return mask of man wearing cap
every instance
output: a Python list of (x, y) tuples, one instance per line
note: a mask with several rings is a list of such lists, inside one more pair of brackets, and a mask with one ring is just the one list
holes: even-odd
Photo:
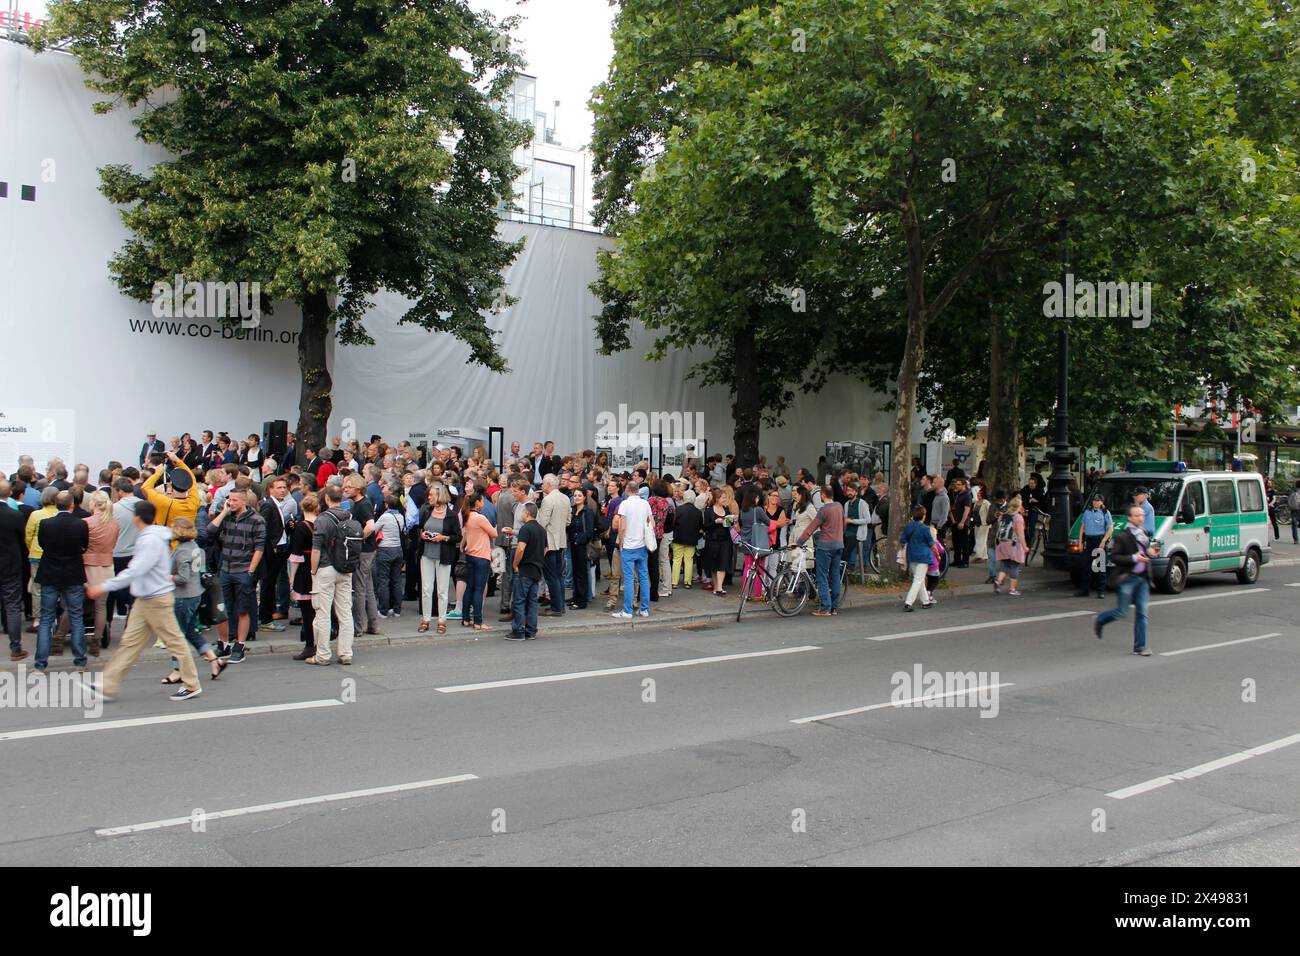
[(173, 466), (168, 493), (158, 492), (156, 486), (164, 474), (164, 468), (156, 469), (142, 485), (141, 490), (146, 500), (153, 504), (156, 511), (155, 525), (171, 527), (178, 518), (186, 518), (194, 522), (199, 506), (199, 497), (197, 483), (191, 470), (174, 452), (168, 452), (168, 458)]
[(1076, 597), (1086, 597), (1089, 592), (1089, 581), (1091, 577), (1091, 588), (1097, 598), (1103, 598), (1106, 580), (1106, 564), (1105, 549), (1114, 531), (1112, 518), (1100, 493), (1092, 493), (1089, 508), (1082, 514), (1078, 542), (1082, 549), (1086, 565), (1079, 575)]
[(147, 434), (147, 440), (142, 446), (139, 456), (139, 467), (144, 468), (151, 454), (160, 454), (164, 452), (165, 448), (163, 442), (157, 438), (157, 433), (152, 431)]

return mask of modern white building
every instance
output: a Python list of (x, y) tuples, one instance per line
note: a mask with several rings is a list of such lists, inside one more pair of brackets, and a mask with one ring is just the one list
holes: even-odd
[(586, 145), (575, 147), (560, 143), (556, 133), (556, 112), (563, 107), (560, 100), (540, 100), (538, 77), (521, 73), (514, 81), (507, 107), (512, 118), (532, 124), (533, 136), (529, 144), (517, 150), (514, 161), (524, 169), (515, 183), (515, 209), (502, 211), (504, 216), (512, 220), (575, 228), (593, 228), (590, 217), (593, 204), (592, 157)]

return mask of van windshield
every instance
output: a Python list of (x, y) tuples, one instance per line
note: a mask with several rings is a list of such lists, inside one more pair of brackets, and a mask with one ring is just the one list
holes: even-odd
[[(1093, 488), (1103, 496), (1107, 510), (1124, 518), (1132, 502), (1132, 495), (1139, 488), (1146, 488), (1150, 493), (1149, 501), (1158, 517), (1173, 515), (1176, 508), (1183, 483), (1182, 479), (1159, 479), (1136, 477), (1107, 477)], [(1085, 499), (1085, 508), (1089, 502)]]

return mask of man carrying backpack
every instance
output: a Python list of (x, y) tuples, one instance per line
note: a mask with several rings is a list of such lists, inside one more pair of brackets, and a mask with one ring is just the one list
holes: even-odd
[(349, 512), (342, 508), (343, 490), (338, 484), (331, 484), (322, 492), (327, 508), (315, 521), (311, 557), (313, 588), (314, 632), (316, 653), (304, 661), (309, 664), (326, 665), (331, 664), (331, 609), (338, 622), (338, 655), (340, 664), (348, 665), (352, 663), (354, 633), (353, 608), (353, 575), (360, 563), (362, 540), (362, 527)]

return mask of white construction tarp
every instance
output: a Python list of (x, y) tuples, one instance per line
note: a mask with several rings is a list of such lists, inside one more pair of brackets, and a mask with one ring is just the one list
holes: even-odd
[[(283, 302), (241, 338), (215, 320), (156, 318), (149, 305), (124, 297), (108, 274), (107, 263), (128, 238), (117, 211), (98, 191), (98, 167), (125, 162), (143, 171), (163, 155), (137, 140), (129, 112), (94, 115), (77, 60), (63, 53), (34, 54), (19, 44), (0, 42), (0, 181), (8, 182), (8, 197), (0, 200), (0, 329), (6, 361), (0, 384), (0, 409), (55, 409), (70, 415), (72, 455), (97, 469), (111, 458), (133, 460), (148, 430), (164, 438), (209, 428), (244, 437), (274, 418), (296, 425), (299, 389), (295, 351), (301, 316)], [(397, 324), (408, 303), (390, 292), (378, 295), (365, 322), (377, 345), (333, 349), (334, 405), (330, 433), (379, 434), (395, 442), (452, 421), (503, 427), (505, 444), (553, 440), (561, 453), (586, 447), (620, 409), (689, 422), (691, 435), (662, 434), (665, 450), (676, 437), (706, 438), (711, 452), (733, 448), (729, 391), (688, 382), (685, 374), (702, 355), (672, 349), (661, 363), (644, 360), (653, 339), (640, 333), (629, 351), (610, 357), (598, 356), (593, 321), (600, 304), (588, 287), (596, 277), (596, 250), (612, 242), (601, 234), (507, 221), (499, 225), (502, 239), (526, 239), (526, 247), (507, 271), (507, 292), (520, 300), (490, 320), (511, 371), (501, 375), (467, 364), (468, 348), (451, 337)], [(880, 397), (843, 376), (833, 376), (821, 396), (798, 396), (779, 429), (763, 429), (761, 446), (771, 462), (782, 453), (792, 467), (813, 465), (829, 437), (881, 442), (892, 438), (892, 415), (879, 411)], [(35, 186), (35, 201), (22, 200), (22, 185)]]

